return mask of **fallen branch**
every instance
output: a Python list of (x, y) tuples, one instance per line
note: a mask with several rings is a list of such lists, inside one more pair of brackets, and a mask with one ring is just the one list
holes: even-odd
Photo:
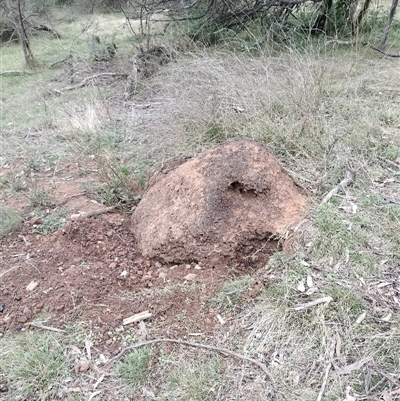
[(322, 205), (328, 202), (332, 197), (338, 193), (340, 189), (343, 189), (348, 186), (353, 182), (354, 182), (356, 175), (354, 170), (349, 168), (346, 168), (346, 177), (335, 187), (324, 197), (320, 204), (321, 205)]
[(381, 49), (370, 44), (365, 44), (367, 45), (372, 49), (379, 52), (380, 53), (388, 57), (396, 58), (400, 58), (400, 52), (398, 53), (388, 53)]
[(228, 355), (241, 360), (252, 363), (260, 368), (271, 381), (272, 383), (276, 383), (275, 382), (271, 374), (263, 363), (259, 361), (245, 356), (236, 352), (227, 349), (209, 345), (199, 343), (195, 343), (179, 340), (169, 339), (156, 339), (136, 344), (123, 348), (119, 354), (109, 360), (105, 366), (106, 369), (113, 363), (118, 360), (128, 351), (150, 345), (164, 342), (165, 343), (172, 343), (192, 347), (205, 349), (218, 352), (222, 354)]
[(94, 80), (98, 78), (105, 77), (122, 77), (127, 78), (128, 74), (118, 73), (100, 73), (91, 76), (84, 79), (78, 84), (63, 88), (59, 90), (56, 90), (57, 93), (61, 92), (68, 91), (81, 88), (88, 85), (90, 83)]
[(377, 157), (377, 158), (382, 161), (389, 165), (390, 166), (397, 169), (400, 169), (400, 165), (390, 160), (380, 156)]
[(115, 209), (115, 206), (110, 206), (112, 207), (107, 207), (105, 208), (92, 211), (88, 212), (81, 212), (77, 214), (73, 214), (69, 217), (73, 220), (75, 220), (81, 218), (87, 218), (110, 212), (111, 211)]
[(34, 26), (33, 27), (34, 30), (41, 31), (45, 31), (50, 33), (54, 36), (59, 39), (61, 38), (61, 36), (57, 31), (52, 28), (49, 28), (48, 26), (41, 24), (40, 25)]

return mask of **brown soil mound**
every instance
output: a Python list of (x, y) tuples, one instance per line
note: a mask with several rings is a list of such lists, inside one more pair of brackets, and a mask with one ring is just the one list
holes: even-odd
[(248, 141), (235, 141), (218, 147), (205, 152), (158, 178), (146, 193), (133, 215), (133, 227), (139, 248), (144, 256), (168, 262), (201, 261), (241, 260), (246, 263), (263, 264), (278, 245), (277, 236), (283, 233), (288, 226), (296, 222), (304, 213), (307, 207), (307, 200), (304, 194), (281, 168), (272, 154), (262, 145)]

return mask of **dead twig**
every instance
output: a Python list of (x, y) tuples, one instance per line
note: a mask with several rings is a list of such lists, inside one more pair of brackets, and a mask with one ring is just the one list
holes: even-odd
[(252, 363), (260, 368), (271, 381), (274, 385), (275, 382), (271, 374), (263, 363), (259, 361), (245, 356), (236, 352), (227, 349), (209, 345), (198, 343), (189, 342), (181, 340), (177, 340), (165, 338), (166, 339), (156, 339), (136, 344), (123, 348), (119, 354), (109, 360), (105, 366), (106, 369), (112, 364), (118, 360), (128, 351), (150, 345), (164, 342), (165, 343), (172, 343), (192, 347), (205, 349), (218, 352), (222, 354), (228, 355), (241, 360)]
[(92, 211), (88, 212), (79, 212), (81, 213), (71, 215), (70, 218), (73, 220), (81, 218), (87, 218), (95, 216), (102, 214), (107, 213), (114, 210), (115, 208), (115, 206), (110, 206), (112, 207), (107, 207), (105, 208)]
[(0, 274), (0, 278), (7, 274), (8, 273), (19, 267), (20, 266), (14, 266), (4, 271)]
[(335, 39), (327, 41), (325, 43), (326, 46), (330, 45), (334, 45), (351, 46), (361, 45), (369, 47), (373, 50), (377, 51), (385, 56), (394, 58), (398, 58), (400, 57), (400, 53), (388, 53), (381, 49), (367, 42), (347, 41)]
[(398, 53), (388, 53), (381, 49), (370, 44), (367, 44), (370, 48), (376, 51), (377, 51), (385, 56), (393, 58), (400, 58), (400, 52)]
[(333, 298), (329, 296), (327, 297), (323, 297), (307, 303), (299, 305), (290, 309), (293, 310), (298, 311), (307, 309), (309, 308), (323, 303), (328, 304), (333, 300)]
[(324, 197), (320, 204), (321, 205), (322, 205), (328, 202), (332, 197), (338, 193), (340, 189), (343, 189), (351, 184), (355, 180), (356, 174), (354, 170), (348, 167), (346, 169), (346, 177), (335, 187)]
[(26, 71), (13, 70), (9, 70), (11, 71), (6, 71), (0, 72), (0, 75), (20, 76), (21, 75), (31, 75), (34, 73)]
[(49, 326), (46, 326), (39, 323), (33, 322), (29, 322), (25, 324), (28, 325), (38, 328), (51, 331), (62, 333), (66, 333), (66, 331), (62, 329), (57, 328)]
[(56, 205), (56, 207), (60, 207), (64, 205), (70, 201), (70, 200), (74, 198), (79, 197), (86, 195), (86, 192), (79, 192), (81, 193), (74, 194), (67, 197), (66, 197), (63, 201)]
[(390, 160), (380, 156), (377, 157), (377, 158), (382, 161), (384, 162), (393, 168), (398, 169), (400, 170), (400, 165)]
[(67, 61), (72, 58), (72, 55), (71, 54), (66, 57), (58, 61), (54, 62), (51, 64), (50, 64), (48, 68), (50, 69), (56, 66), (65, 62), (66, 61)]
[(120, 77), (127, 78), (128, 74), (118, 73), (100, 73), (91, 76), (84, 79), (78, 84), (67, 87), (65, 87), (59, 90), (56, 90), (57, 93), (62, 92), (68, 91), (80, 88), (86, 86), (96, 79), (98, 78), (107, 77)]
[(330, 371), (333, 365), (333, 362), (332, 362), (335, 350), (334, 342), (331, 346), (329, 353), (328, 359), (328, 363), (326, 367), (323, 383), (322, 382), (321, 388), (317, 397), (316, 401), (321, 401), (324, 393), (325, 391), (329, 376)]

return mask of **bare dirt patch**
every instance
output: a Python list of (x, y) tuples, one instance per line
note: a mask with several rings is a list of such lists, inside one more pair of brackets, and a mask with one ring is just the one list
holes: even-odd
[[(81, 322), (93, 331), (95, 341), (113, 348), (116, 344), (114, 328), (121, 327), (123, 319), (148, 309), (153, 316), (147, 322), (152, 336), (163, 335), (178, 337), (194, 333), (207, 333), (221, 326), (216, 311), (208, 301), (216, 294), (227, 279), (253, 272), (238, 265), (218, 265), (213, 268), (203, 265), (192, 264), (170, 265), (151, 261), (142, 257), (138, 250), (127, 218), (118, 214), (108, 214), (95, 219), (84, 219), (72, 222), (52, 235), (46, 236), (33, 233), (28, 223), (23, 227), (22, 231), (2, 240), (0, 258), (2, 267), (0, 285), (0, 301), (4, 309), (0, 317), (0, 327), (4, 329), (22, 329), (35, 319), (48, 326), (62, 327), (66, 324)], [(37, 284), (33, 290), (27, 290), (28, 285), (33, 282)]]

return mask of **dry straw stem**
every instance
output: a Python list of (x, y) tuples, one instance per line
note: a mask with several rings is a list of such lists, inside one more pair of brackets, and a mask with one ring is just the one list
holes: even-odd
[(165, 339), (156, 339), (136, 344), (126, 347), (117, 355), (109, 360), (105, 366), (105, 368), (110, 367), (113, 363), (121, 358), (128, 351), (150, 345), (164, 342), (165, 343), (172, 343), (192, 347), (205, 349), (218, 352), (222, 354), (228, 355), (241, 360), (252, 363), (260, 368), (271, 381), (274, 385), (275, 381), (271, 374), (268, 370), (266, 366), (261, 362), (225, 348), (222, 348), (205, 344), (184, 341), (164, 338)]
[(348, 186), (352, 183), (354, 182), (356, 174), (354, 170), (347, 168), (346, 171), (346, 177), (335, 187), (324, 197), (320, 204), (321, 205), (322, 205), (328, 202), (332, 197), (338, 193), (340, 189), (343, 189)]
[(333, 362), (332, 362), (335, 350), (334, 344), (332, 344), (330, 348), (329, 355), (329, 357), (325, 371), (324, 379), (319, 393), (317, 398), (316, 401), (321, 401), (324, 393), (325, 391), (329, 376), (330, 371), (333, 365)]

